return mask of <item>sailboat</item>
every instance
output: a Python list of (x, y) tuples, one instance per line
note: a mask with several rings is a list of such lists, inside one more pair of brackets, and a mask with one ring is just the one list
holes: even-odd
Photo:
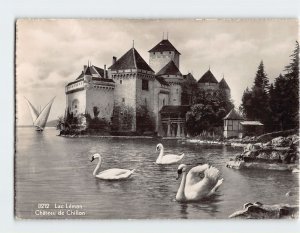
[(55, 97), (50, 100), (50, 101), (40, 112), (36, 110), (36, 109), (30, 102), (26, 97), (23, 98), (25, 98), (29, 108), (33, 123), (33, 124), (35, 127), (36, 131), (43, 131), (45, 126), (47, 122), (48, 117), (51, 109), (51, 107), (54, 101)]

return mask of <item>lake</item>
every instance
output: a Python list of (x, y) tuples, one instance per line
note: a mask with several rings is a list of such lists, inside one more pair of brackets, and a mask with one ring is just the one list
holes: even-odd
[[(257, 201), (267, 204), (285, 203), (292, 204), (298, 204), (298, 195), (288, 196), (284, 195), (289, 191), (298, 191), (299, 185), (299, 175), (288, 172), (249, 170), (234, 170), (225, 167), (225, 162), (231, 157), (241, 152), (241, 149), (235, 149), (227, 146), (215, 145), (209, 146), (189, 144), (175, 140), (140, 139), (100, 138), (93, 137), (87, 138), (69, 138), (57, 136), (58, 132), (53, 128), (46, 128), (44, 132), (37, 132), (32, 128), (16, 128), (15, 184), (15, 213), (17, 218), (25, 219), (54, 218), (120, 219), (193, 219), (226, 218), (235, 211), (242, 208), (244, 203)], [(159, 152), (155, 152), (156, 145), (161, 142), (165, 146), (165, 152), (179, 153), (184, 152), (186, 155), (182, 162), (187, 164), (208, 163), (218, 168), (221, 172), (224, 181), (217, 194), (214, 198), (203, 202), (191, 203), (179, 203), (175, 201), (175, 196), (181, 180), (176, 180), (178, 164), (172, 165), (158, 165), (154, 164)], [(105, 181), (94, 178), (92, 174), (98, 160), (90, 162), (90, 156), (94, 153), (100, 153), (104, 159), (101, 170), (113, 168), (137, 169), (129, 180), (121, 181)]]

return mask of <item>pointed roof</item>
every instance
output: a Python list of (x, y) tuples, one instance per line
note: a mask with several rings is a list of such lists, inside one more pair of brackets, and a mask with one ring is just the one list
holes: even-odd
[[(105, 75), (104, 74), (104, 69), (98, 67), (93, 65), (94, 66), (92, 66), (97, 73), (98, 73), (103, 79)], [(108, 73), (106, 69), (106, 76), (108, 79)]]
[(227, 120), (243, 120), (243, 117), (239, 115), (239, 112), (238, 114), (234, 108), (222, 119)]
[(88, 66), (84, 72), (84, 75), (92, 75), (92, 73), (89, 66)]
[(222, 79), (219, 83), (219, 87), (222, 89), (230, 89), (230, 88), (224, 78), (222, 78)]
[(157, 74), (158, 75), (182, 75), (177, 66), (176, 65), (172, 59), (171, 61), (162, 68)]
[(194, 77), (191, 73), (187, 73), (189, 74), (183, 75), (183, 77), (185, 81), (194, 82), (196, 83), (196, 79)]
[(166, 81), (162, 76), (155, 76), (155, 79), (161, 84), (167, 86), (169, 86), (169, 83), (167, 82)]
[(163, 39), (162, 41), (158, 43), (158, 44), (148, 51), (149, 52), (157, 52), (170, 51), (174, 51), (178, 53), (180, 56), (180, 53), (171, 43), (168, 39)]
[(198, 83), (218, 83), (218, 82), (215, 77), (210, 70), (210, 68), (198, 81)]
[(141, 56), (135, 48), (132, 48), (126, 52), (121, 58), (117, 60), (114, 64), (109, 67), (109, 69), (114, 70), (134, 69), (140, 69), (148, 71), (154, 72)]

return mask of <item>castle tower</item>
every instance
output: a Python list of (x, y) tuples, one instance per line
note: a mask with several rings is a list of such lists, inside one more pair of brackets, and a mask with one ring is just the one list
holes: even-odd
[(221, 81), (219, 83), (219, 89), (224, 90), (227, 96), (230, 97), (231, 93), (230, 87), (229, 86), (225, 80), (224, 77), (223, 77)]
[(205, 73), (204, 73), (202, 77), (197, 81), (199, 89), (213, 93), (213, 92), (218, 90), (219, 86), (219, 84), (217, 80), (213, 74), (210, 70), (210, 69)]
[(83, 115), (87, 113), (93, 118), (96, 117), (103, 119), (110, 122), (112, 114), (113, 109), (114, 95), (114, 87), (115, 85), (112, 79), (107, 78), (107, 73), (106, 68), (102, 69), (93, 65), (85, 65), (82, 72), (76, 80), (71, 82), (66, 85), (65, 89), (67, 105), (67, 110), (75, 116)]
[(150, 113), (153, 112), (154, 99), (153, 101), (154, 94), (153, 91), (154, 80), (155, 80), (154, 72), (141, 56), (135, 48), (133, 47), (126, 52), (120, 59), (113, 59), (113, 64), (109, 68), (109, 75), (115, 82), (113, 124), (117, 126), (116, 131), (133, 132), (138, 130), (137, 122), (136, 120), (139, 109), (146, 107)]
[(183, 78), (181, 73), (173, 60), (170, 60), (161, 70), (157, 72), (156, 76), (161, 77), (163, 77), (165, 81), (169, 84), (170, 88), (169, 101), (169, 105), (177, 106), (181, 105), (181, 96), (182, 90), (181, 83), (183, 82)]
[(171, 43), (168, 39), (164, 39), (159, 43), (147, 52), (149, 52), (149, 64), (150, 66), (154, 71), (156, 73), (159, 71), (172, 60), (179, 70), (179, 68), (180, 62), (179, 64), (180, 53)]

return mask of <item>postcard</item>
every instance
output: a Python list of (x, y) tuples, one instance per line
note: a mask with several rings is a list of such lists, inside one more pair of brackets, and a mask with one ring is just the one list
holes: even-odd
[(296, 19), (260, 20), (154, 19), (18, 19), (16, 23), (15, 78), (15, 133), (14, 182), (15, 200), (14, 207), (16, 219), (262, 219), (297, 219), (299, 215), (299, 50), (298, 36), (299, 23)]

